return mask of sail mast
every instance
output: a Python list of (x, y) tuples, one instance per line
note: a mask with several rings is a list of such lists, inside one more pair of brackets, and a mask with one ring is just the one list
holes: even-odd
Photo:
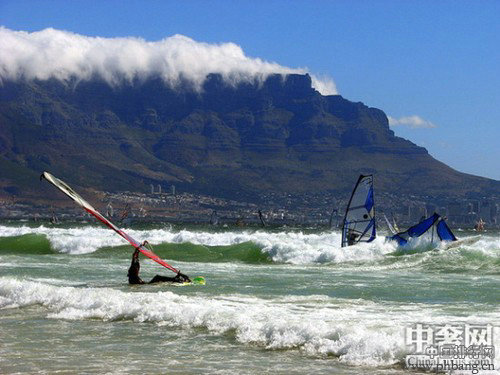
[(373, 182), (373, 175), (360, 175), (351, 195), (342, 224), (342, 234), (341, 247), (353, 245), (360, 242), (370, 242), (374, 240), (376, 236), (376, 229), (374, 203)]
[(40, 179), (44, 178), (72, 199), (86, 211), (95, 217), (105, 225), (114, 231), (129, 242), (133, 247), (137, 249), (146, 256), (168, 269), (176, 273), (180, 271), (164, 261), (149, 249), (139, 242), (117, 227), (109, 220), (101, 214), (78, 194), (68, 185), (63, 181), (55, 177), (48, 172), (44, 172), (40, 177)]

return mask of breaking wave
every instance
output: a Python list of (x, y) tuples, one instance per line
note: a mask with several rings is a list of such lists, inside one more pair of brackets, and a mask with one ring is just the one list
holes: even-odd
[[(495, 274), (500, 272), (500, 237), (495, 235), (481, 236), (466, 236), (456, 243), (443, 244), (438, 248), (430, 250), (425, 246), (407, 251), (398, 250), (394, 243), (386, 242), (383, 237), (378, 237), (375, 241), (344, 248), (340, 248), (340, 232), (329, 232), (307, 233), (300, 231), (290, 231), (273, 232), (261, 230), (223, 231), (196, 230), (165, 228), (161, 229), (137, 230), (131, 229), (126, 231), (139, 241), (147, 239), (154, 247), (155, 251), (163, 258), (183, 261), (208, 262), (277, 263), (296, 264), (325, 264), (333, 266), (374, 269), (421, 268), (427, 271), (450, 272), (478, 271)], [(5, 253), (37, 254), (64, 253), (74, 255), (91, 253), (99, 257), (130, 257), (130, 248), (124, 240), (108, 229), (95, 227), (64, 228), (38, 227), (33, 228), (26, 226), (18, 227), (0, 226), (0, 252)]]
[[(172, 328), (187, 329), (203, 329), (211, 335), (229, 335), (242, 344), (256, 345), (269, 350), (286, 350), (297, 349), (306, 355), (315, 357), (332, 356), (347, 364), (367, 366), (386, 366), (400, 363), (408, 353), (404, 341), (404, 327), (408, 325), (408, 317), (400, 311), (413, 311), (411, 321), (428, 322), (434, 324), (456, 320), (446, 315), (444, 305), (400, 304), (390, 309), (383, 303), (361, 300), (349, 300), (318, 295), (308, 296), (289, 296), (268, 300), (256, 297), (237, 295), (226, 295), (217, 297), (185, 296), (170, 292), (129, 292), (106, 288), (78, 288), (5, 278), (0, 278), (0, 309), (21, 308), (36, 305), (42, 305), (49, 319), (76, 320), (96, 319), (106, 321), (124, 320), (139, 323), (151, 323)], [(491, 323), (498, 319), (498, 311), (489, 311), (478, 317), (464, 318), (464, 323), (473, 319), (475, 323)]]

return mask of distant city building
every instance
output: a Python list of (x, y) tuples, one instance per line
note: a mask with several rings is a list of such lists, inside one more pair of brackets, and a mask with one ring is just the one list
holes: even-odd
[(499, 205), (497, 204), (493, 204), (491, 207), (491, 215), (492, 223), (496, 224), (498, 223), (499, 215)]
[(447, 214), (449, 217), (454, 216), (459, 216), (464, 214), (465, 213), (464, 210), (463, 205), (459, 202), (455, 203), (450, 203), (448, 206), (447, 210)]
[(480, 207), (480, 211), (478, 213), (480, 218), (481, 218), (486, 222), (491, 222), (491, 208), (489, 202), (482, 202)]
[(106, 213), (107, 213), (107, 217), (111, 218), (112, 216), (113, 218), (113, 208), (110, 202), (109, 202), (107, 206)]
[(434, 204), (426, 204), (425, 208), (426, 208), (428, 214), (430, 215), (435, 212), (439, 211), (438, 210), (437, 206)]
[(446, 210), (447, 216), (448, 221), (453, 224), (460, 223), (465, 223), (472, 218), (468, 214), (468, 207), (462, 202), (458, 201), (449, 203)]
[(412, 205), (408, 206), (408, 218), (410, 222), (412, 222), (416, 223), (427, 217), (427, 210), (425, 206), (410, 206)]
[(472, 208), (471, 212), (479, 213), (480, 207), (480, 202), (478, 201), (474, 201), (469, 204), (473, 207)]

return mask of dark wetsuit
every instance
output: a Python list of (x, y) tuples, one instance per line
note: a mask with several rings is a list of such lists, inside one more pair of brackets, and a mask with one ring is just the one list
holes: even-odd
[(140, 265), (139, 259), (138, 257), (139, 253), (137, 250), (133, 255), (131, 265), (128, 271), (128, 274), (129, 284), (144, 284), (144, 281), (139, 277)]
[(349, 246), (354, 245), (356, 240), (358, 236), (358, 235), (352, 232), (351, 231), (348, 235), (348, 244)]
[(182, 273), (179, 271), (175, 277), (170, 277), (159, 275), (154, 276), (152, 280), (148, 283), (165, 282), (177, 282), (175, 283), (191, 282), (190, 278), (186, 275)]
[(165, 282), (183, 282), (183, 281), (176, 277), (170, 277), (159, 275), (155, 275), (151, 281), (148, 283)]
[[(139, 256), (139, 251), (135, 251), (133, 255), (131, 265), (128, 271), (129, 284), (146, 284), (139, 276), (140, 267)], [(188, 276), (179, 272), (175, 277), (170, 277), (159, 275), (154, 276), (153, 279), (148, 283), (167, 282), (174, 282), (178, 283), (187, 282), (191, 282)]]

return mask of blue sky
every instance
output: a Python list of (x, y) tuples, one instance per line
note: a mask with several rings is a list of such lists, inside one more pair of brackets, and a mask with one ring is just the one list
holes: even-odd
[(500, 179), (500, 73), (500, 1), (323, 1), (319, 0), (303, 1), (188, 1), (77, 1), (17, 1), (0, 0), (0, 25), (13, 30), (36, 31), (49, 27), (85, 35), (106, 37), (133, 36), (155, 41), (176, 34), (181, 34), (202, 42), (214, 43), (233, 42), (240, 46), (247, 56), (259, 58), (293, 68), (308, 68), (313, 74), (332, 77), (341, 96), (353, 101), (361, 101), (370, 106), (379, 108), (394, 119), (417, 116), (430, 127), (414, 128), (400, 124), (393, 127), (395, 133), (427, 148), (434, 157), (463, 172)]

